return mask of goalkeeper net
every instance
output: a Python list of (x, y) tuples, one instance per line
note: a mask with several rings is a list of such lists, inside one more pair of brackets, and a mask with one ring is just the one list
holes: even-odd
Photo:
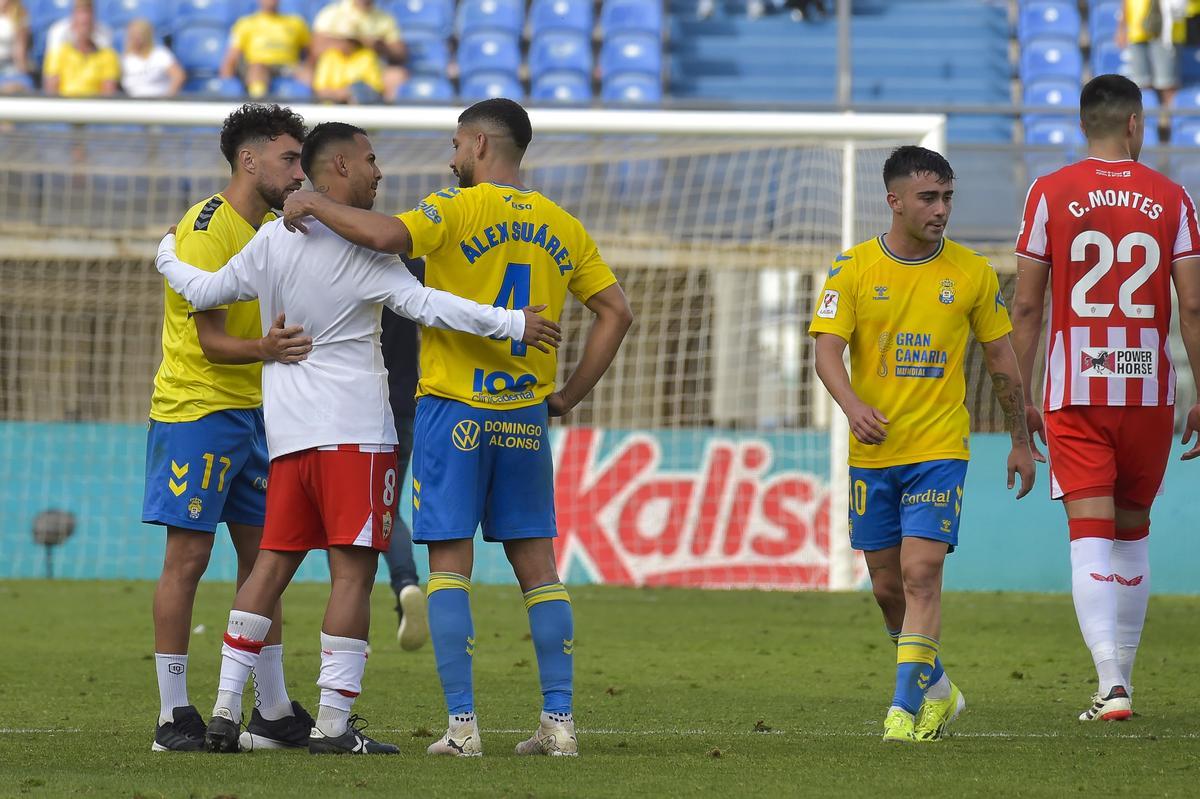
[[(621, 281), (637, 319), (608, 375), (566, 422), (553, 429), (560, 565), (568, 580), (657, 585), (804, 588), (850, 587), (863, 577), (845, 542), (844, 435), (814, 374), (807, 323), (826, 268), (835, 252), (885, 229), (890, 218), (880, 190), (880, 166), (892, 147), (904, 143), (942, 144), (939, 117), (535, 111), (524, 180), (583, 220)], [(69, 118), (61, 103), (22, 100), (33, 110), (0, 141), (0, 435), (0, 577), (41, 576), (50, 561), (31, 531), (44, 511), (67, 511), (75, 532), (54, 554), (57, 573), (74, 577), (155, 578), (161, 565), (162, 530), (140, 524), (146, 422), (152, 379), (160, 359), (162, 284), (151, 263), (155, 242), (192, 204), (221, 189), (229, 178), (214, 128), (229, 109), (218, 105), (79, 103)], [(399, 111), (298, 107), (310, 124), (333, 115), (369, 127), (383, 174), (375, 209), (395, 213), (454, 180), (447, 166), (455, 114), (449, 109), (412, 110), (397, 130)], [(584, 307), (568, 302), (559, 377), (578, 360), (591, 316)], [(512, 578), (502, 555), (491, 552), (477, 562), (477, 580)], [(215, 553), (210, 576), (232, 578), (231, 547)], [(324, 559), (312, 558), (300, 576), (322, 576)]]

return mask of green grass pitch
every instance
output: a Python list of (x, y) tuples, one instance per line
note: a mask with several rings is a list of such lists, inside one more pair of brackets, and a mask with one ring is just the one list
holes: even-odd
[[(370, 733), (402, 747), (399, 757), (313, 757), (303, 753), (261, 752), (235, 756), (150, 753), (157, 706), (150, 621), (151, 584), (136, 582), (0, 582), (0, 797), (317, 797), (346, 795), (391, 797), (744, 796), (1195, 796), (1200, 794), (1200, 598), (1154, 597), (1135, 680), (1137, 717), (1127, 723), (1082, 725), (1075, 720), (1092, 692), (1092, 666), (1077, 632), (1070, 597), (1017, 594), (954, 594), (946, 597), (943, 654), (950, 674), (962, 687), (970, 706), (947, 741), (925, 746), (884, 745), (878, 738), (892, 686), (893, 650), (869, 594), (808, 594), (576, 587), (576, 708), (582, 755), (577, 759), (517, 758), (511, 750), (536, 724), (539, 696), (523, 607), (516, 587), (477, 586), (472, 593), (478, 643), (474, 669), (485, 757), (463, 761), (426, 758), (423, 748), (444, 729), (444, 714), (431, 648), (404, 654), (395, 643), (390, 591), (380, 584), (374, 601), (373, 648), (357, 710), (371, 721)], [(319, 621), (327, 588), (303, 583), (287, 591), (286, 667), (291, 695), (315, 711)], [(215, 693), (220, 639), (233, 590), (228, 585), (204, 584), (198, 598), (190, 668), (191, 697), (206, 718)]]

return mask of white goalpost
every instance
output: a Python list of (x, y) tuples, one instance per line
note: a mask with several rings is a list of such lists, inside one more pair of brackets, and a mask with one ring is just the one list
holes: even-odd
[[(590, 231), (629, 295), (638, 319), (610, 372), (568, 423), (554, 430), (561, 566), (570, 580), (650, 585), (846, 589), (862, 584), (863, 569), (847, 545), (846, 423), (813, 375), (806, 324), (832, 256), (887, 227), (880, 168), (891, 148), (909, 142), (944, 151), (945, 118), (939, 115), (559, 109), (530, 109), (535, 138), (525, 159), (525, 182), (576, 215)], [(161, 540), (139, 523), (145, 417), (159, 353), (162, 284), (149, 262), (158, 237), (194, 203), (221, 189), (229, 174), (217, 147), (217, 129), (234, 104), (15, 98), (0, 104), (0, 427), (0, 500), (10, 511), (0, 525), (0, 577), (40, 576), (45, 556), (29, 533), (38, 514), (52, 510), (73, 514), (75, 534), (58, 548), (58, 574), (78, 577), (154, 577), (160, 564)], [(451, 181), (449, 139), (461, 108), (296, 105), (308, 124), (337, 119), (369, 130), (384, 176), (375, 208), (397, 214)], [(568, 302), (560, 371), (577, 360), (588, 321), (586, 309)], [(214, 575), (229, 578), (233, 559), (216, 557)]]

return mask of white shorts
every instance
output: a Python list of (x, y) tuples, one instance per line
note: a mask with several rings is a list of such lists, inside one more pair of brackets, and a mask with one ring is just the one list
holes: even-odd
[(1130, 44), (1127, 49), (1128, 59), (1126, 67), (1127, 76), (1140, 87), (1160, 90), (1177, 88), (1181, 82), (1179, 53), (1175, 46), (1156, 41)]

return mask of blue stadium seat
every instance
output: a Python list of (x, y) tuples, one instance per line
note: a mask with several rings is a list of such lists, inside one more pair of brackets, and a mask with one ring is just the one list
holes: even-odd
[(1050, 174), (1070, 163), (1072, 159), (1072, 154), (1066, 150), (1058, 150), (1053, 152), (1037, 151), (1025, 153), (1024, 160), (1027, 172), (1027, 182), (1031, 182), (1035, 178)]
[(603, 82), (601, 95), (604, 101), (612, 103), (659, 103), (662, 98), (662, 91), (661, 82), (657, 75), (642, 73), (627, 73), (605, 77)]
[[(1191, 110), (1200, 109), (1200, 86), (1193, 85), (1181, 88), (1177, 93), (1172, 106), (1176, 109), (1187, 109)], [(1146, 96), (1156, 94), (1150, 90), (1143, 90), (1143, 102), (1146, 98)]]
[(1079, 81), (1081, 77), (1083, 64), (1078, 44), (1074, 40), (1053, 37), (1034, 39), (1025, 42), (1022, 48), (1020, 60), (1020, 71), (1022, 79), (1026, 81), (1044, 77), (1061, 77)]
[(1026, 126), (1025, 133), (1026, 144), (1033, 145), (1059, 145), (1069, 147), (1082, 146), (1085, 142), (1077, 120), (1069, 117), (1056, 118), (1050, 117), (1043, 117)]
[(33, 0), (25, 5), (29, 18), (30, 30), (35, 31), (41, 30), (57, 20), (65, 17), (69, 14), (73, 4), (73, 0)]
[(1080, 86), (1077, 82), (1061, 78), (1050, 77), (1028, 81), (1024, 84), (1023, 95), (1023, 104), (1027, 106), (1063, 106), (1069, 108), (1078, 108)]
[(281, 100), (294, 101), (308, 100), (313, 98), (313, 91), (310, 86), (294, 78), (283, 76), (273, 79), (270, 86), (270, 95)]
[(450, 61), (449, 47), (446, 40), (440, 35), (427, 30), (412, 31), (404, 29), (405, 42), (408, 50), (408, 67), (415, 75), (445, 75)]
[(478, 72), (463, 79), (461, 93), (462, 98), (468, 100), (479, 100), (503, 97), (510, 99), (519, 100), (523, 97), (523, 89), (515, 74), (503, 72)]
[(554, 31), (536, 36), (531, 43), (529, 54), (529, 68), (533, 80), (546, 73), (552, 72), (573, 71), (589, 77), (592, 70), (592, 51), (590, 38), (578, 32), (562, 31)]
[(453, 0), (394, 0), (385, 7), (397, 20), (406, 39), (411, 31), (429, 31), (443, 37), (449, 36), (452, 32), (453, 14)]
[(1124, 74), (1125, 70), (1126, 58), (1125, 52), (1113, 41), (1094, 43), (1091, 49), (1091, 69), (1093, 75), (1112, 74)]
[(453, 87), (448, 79), (443, 76), (425, 75), (419, 75), (413, 77), (401, 86), (399, 92), (400, 98), (407, 100), (432, 101), (451, 101), (455, 95)]
[(1186, 119), (1176, 119), (1172, 126), (1170, 141), (1171, 145), (1182, 147), (1200, 147), (1200, 118), (1195, 117)]
[(158, 32), (160, 27), (169, 20), (170, 8), (164, 3), (157, 0), (99, 0), (96, 5), (97, 17), (116, 31), (124, 29), (132, 19), (144, 18), (150, 21)]
[(227, 47), (228, 27), (205, 24), (191, 24), (177, 30), (173, 38), (172, 48), (179, 62), (192, 77), (206, 77), (214, 74), (218, 71)]
[(1089, 8), (1088, 25), (1090, 39), (1093, 47), (1102, 42), (1109, 42), (1114, 41), (1119, 24), (1122, 6), (1122, 0), (1105, 0), (1105, 2), (1095, 3)]
[(173, 21), (177, 30), (196, 22), (201, 22), (230, 27), (242, 13), (244, 9), (243, 5), (237, 0), (178, 0), (174, 10)]
[(516, 35), (497, 31), (480, 31), (463, 38), (458, 46), (458, 62), (461, 74), (465, 77), (478, 72), (504, 72), (516, 75), (521, 62), (520, 49)]
[(464, 38), (477, 31), (501, 31), (520, 37), (523, 28), (525, 3), (521, 0), (464, 0), (459, 4), (456, 29), (460, 38)]
[(43, 65), (46, 53), (47, 35), (48, 27), (42, 27), (31, 31), (29, 58), (31, 65), (35, 65), (39, 68)]
[(534, 79), (531, 98), (538, 101), (557, 102), (580, 104), (589, 102), (592, 98), (592, 88), (590, 79), (576, 71), (547, 72)]
[(585, 34), (590, 37), (594, 26), (593, 7), (593, 0), (533, 0), (530, 12), (531, 35), (535, 38), (548, 31), (568, 30)]
[(1144, 110), (1156, 110), (1160, 108), (1160, 100), (1156, 91), (1148, 88), (1141, 89)]
[(1179, 50), (1182, 77), (1184, 85), (1200, 81), (1200, 47), (1181, 47)]
[(285, 15), (293, 15), (303, 17), (310, 25), (314, 20), (316, 15), (324, 5), (323, 0), (280, 0), (279, 13)]
[(240, 81), (235, 78), (221, 78), (216, 76), (191, 78), (184, 84), (182, 91), (183, 95), (200, 96), (227, 99), (236, 99), (244, 97), (246, 93)]
[(662, 64), (661, 41), (658, 36), (645, 33), (625, 33), (606, 36), (601, 50), (600, 59), (601, 75), (606, 77), (626, 72), (635, 72), (651, 74), (657, 76), (661, 72)]
[(601, 9), (600, 24), (606, 38), (615, 33), (637, 31), (661, 36), (663, 24), (661, 3), (647, 0), (605, 0)]
[(1037, 37), (1054, 36), (1077, 39), (1081, 29), (1081, 20), (1076, 3), (1063, 0), (1037, 0), (1037, 2), (1023, 3), (1020, 8), (1018, 22), (1018, 39), (1023, 42)]

